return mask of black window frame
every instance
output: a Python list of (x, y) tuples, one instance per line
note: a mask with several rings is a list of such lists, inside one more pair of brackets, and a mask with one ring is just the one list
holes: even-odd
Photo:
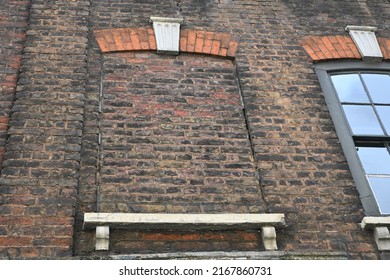
[(372, 72), (377, 73), (384, 72), (390, 75), (390, 63), (386, 62), (376, 63), (345, 61), (338, 62), (323, 62), (316, 65), (315, 70), (321, 87), (339, 139), (357, 189), (365, 212), (367, 216), (390, 216), (390, 214), (382, 214), (380, 210), (368, 181), (367, 177), (359, 158), (356, 149), (356, 143), (349, 125), (343, 110), (342, 105), (338, 98), (336, 91), (331, 80), (331, 75), (335, 74), (363, 72), (366, 73)]

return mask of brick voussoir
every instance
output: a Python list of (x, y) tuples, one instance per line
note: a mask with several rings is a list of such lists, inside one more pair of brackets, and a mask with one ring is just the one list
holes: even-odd
[(346, 36), (335, 35), (337, 36), (307, 36), (301, 40), (301, 45), (313, 61), (327, 60), (336, 59), (360, 59), (361, 57), (357, 48), (351, 38)]
[(390, 59), (390, 38), (378, 38), (378, 42), (379, 44), (384, 57), (384, 59)]
[[(115, 29), (95, 30), (94, 34), (101, 51), (104, 53), (108, 52), (129, 51), (153, 51), (157, 49), (156, 39), (152, 28), (117, 28)], [(238, 48), (239, 37), (225, 33), (209, 32), (198, 30), (182, 29), (180, 32), (179, 51), (184, 52), (202, 54), (209, 54), (218, 56), (234, 58)]]

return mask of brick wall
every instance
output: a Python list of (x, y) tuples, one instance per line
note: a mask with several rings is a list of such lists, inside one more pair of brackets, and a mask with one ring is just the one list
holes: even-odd
[[(312, 63), (299, 42), (307, 35), (345, 35), (343, 28), (349, 24), (371, 24), (387, 28), (388, 19), (376, 22), (372, 15), (383, 9), (384, 3), (359, 3), (329, 1), (325, 4), (320, 1), (311, 1), (309, 5), (300, 1), (259, 1), (255, 3), (251, 1), (177, 1), (177, 10), (166, 1), (160, 12), (153, 4), (146, 5), (145, 11), (128, 17), (124, 14), (117, 15), (117, 7), (124, 5), (118, 1), (110, 6), (103, 4), (95, 9), (94, 30), (110, 28), (147, 28), (149, 16), (171, 16), (172, 12), (185, 18), (183, 29), (192, 29), (240, 35), (240, 45), (235, 59), (240, 79), (256, 166), (260, 175), (265, 201), (270, 212), (286, 213), (289, 226), (278, 234), (281, 249), (292, 251), (335, 251), (346, 252), (352, 258), (378, 258), (371, 235), (361, 232), (357, 224), (364, 215), (344, 157), (340, 147), (325, 103), (312, 68)], [(167, 211), (167, 207), (154, 208), (149, 206), (156, 198), (156, 194), (148, 194), (144, 199), (142, 211)], [(134, 58), (127, 58), (134, 66), (138, 63), (147, 64), (148, 55), (133, 53)], [(120, 239), (131, 241), (135, 237), (122, 232), (114, 238), (114, 243), (126, 247)], [(143, 248), (153, 248), (150, 242), (159, 242), (160, 238), (143, 240), (144, 236), (140, 233), (139, 238)], [(141, 168), (130, 171), (138, 174), (137, 178), (154, 176), (143, 172)], [(176, 248), (164, 238), (170, 245), (158, 247), (157, 251), (168, 251)], [(98, 20), (104, 9), (105, 14), (113, 15), (114, 20)], [(156, 124), (151, 124), (149, 120), (147, 125), (152, 127), (146, 134), (155, 131)], [(162, 193), (165, 188), (160, 182), (156, 191)], [(120, 252), (140, 250), (130, 246)], [(166, 57), (165, 71), (169, 72), (170, 66)], [(177, 79), (169, 75), (168, 79), (175, 85)], [(113, 65), (126, 64), (122, 62), (110, 60)], [(147, 71), (149, 75), (161, 75), (155, 71)], [(118, 204), (112, 203), (110, 209), (118, 209)], [(123, 210), (128, 211), (128, 204), (124, 203)], [(121, 18), (126, 24), (119, 23), (116, 18)], [(146, 90), (141, 87), (134, 92), (141, 92)], [(116, 183), (131, 185), (135, 182)], [(123, 189), (124, 193), (119, 196), (126, 195), (128, 189)], [(161, 86), (156, 79), (154, 85)], [(137, 69), (146, 70), (145, 66)], [(153, 144), (153, 137), (148, 137)], [(179, 236), (176, 241), (183, 241)], [(345, 16), (346, 9), (350, 12)], [(134, 102), (128, 101), (134, 107)]]
[[(32, 2), (29, 17), (20, 75), (17, 83), (16, 96), (9, 124), (8, 137), (1, 176), (2, 214), (0, 222), (1, 234), (0, 250), (2, 258), (57, 258), (72, 255), (73, 238), (72, 240), (77, 188), (83, 114), (86, 71), (85, 53), (87, 44), (89, 1), (60, 1), (52, 2), (36, 0)], [(18, 2), (9, 7), (10, 11), (17, 7)], [(25, 27), (27, 22), (22, 22), (20, 26)]]
[[(348, 1), (292, 0), (262, 1), (240, 0), (123, 1), (117, 0), (81, 1), (34, 1), (31, 7), (25, 49), (12, 48), (12, 54), (23, 54), (21, 73), (17, 82), (14, 75), (8, 93), (17, 86), (16, 99), (12, 112), (1, 178), (2, 208), (0, 244), (2, 258), (56, 258), (72, 255), (93, 255), (93, 231), (82, 231), (82, 213), (99, 211), (142, 212), (258, 212), (285, 213), (288, 227), (278, 231), (279, 250), (310, 255), (341, 253), (352, 259), (376, 259), (380, 257), (371, 233), (363, 231), (358, 226), (364, 213), (313, 68), (313, 60), (305, 50), (301, 40), (348, 35), (343, 31), (346, 25), (376, 25), (383, 50), (387, 50), (390, 24), (388, 1)], [(132, 30), (150, 30), (149, 16), (184, 17), (183, 29), (197, 34), (220, 33), (241, 37), (233, 59), (197, 54), (182, 53), (177, 57), (158, 55), (153, 51), (121, 52), (102, 53), (98, 43), (97, 31), (120, 28)], [(118, 230), (112, 233), (110, 253), (161, 252), (208, 250), (258, 250), (258, 232), (205, 233), (129, 232)], [(245, 113), (240, 105), (237, 77), (239, 81)], [(26, 23), (26, 13), (20, 18), (22, 34)], [(1, 11), (8, 15), (17, 10), (3, 7)], [(8, 111), (1, 116), (10, 116), (12, 101), (7, 103)], [(18, 7), (20, 1), (10, 1), (7, 7)], [(2, 67), (0, 73), (10, 73)]]
[(0, 8), (0, 34), (1, 38), (0, 45), (0, 163), (3, 159), (5, 143), (7, 138), (6, 134), (8, 127), (10, 113), (15, 96), (15, 91), (19, 72), (22, 58), (23, 47), (26, 34), (27, 20), (29, 13), (30, 1), (3, 1)]

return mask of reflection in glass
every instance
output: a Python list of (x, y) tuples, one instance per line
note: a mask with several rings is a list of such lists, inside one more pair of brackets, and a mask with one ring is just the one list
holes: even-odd
[(382, 214), (390, 214), (390, 177), (380, 177), (368, 176), (368, 179), (378, 205)]
[(390, 136), (390, 106), (376, 106), (377, 111), (382, 122), (382, 123), (384, 126), (388, 136), (389, 134)]
[(385, 103), (389, 104), (390, 102), (390, 77), (389, 75), (381, 74), (362, 74), (363, 79), (368, 89), (370, 95), (374, 103)]
[(348, 105), (343, 105), (344, 110), (349, 124), (352, 130), (353, 134), (358, 135), (385, 135), (381, 127), (372, 107), (370, 106)]
[(362, 164), (366, 174), (385, 174), (390, 175), (390, 155), (386, 147), (357, 147), (357, 151)]
[(342, 75), (335, 75), (331, 76), (331, 78), (341, 102), (367, 103), (370, 103), (367, 95), (362, 84), (358, 74), (344, 74)]

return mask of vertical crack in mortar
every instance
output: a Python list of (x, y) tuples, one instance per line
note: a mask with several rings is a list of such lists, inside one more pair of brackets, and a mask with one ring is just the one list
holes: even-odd
[(101, 173), (103, 161), (102, 144), (102, 133), (101, 120), (102, 116), (103, 100), (103, 92), (104, 70), (104, 57), (102, 53), (100, 55), (100, 74), (99, 97), (98, 120), (98, 151), (97, 160), (96, 183), (96, 211), (100, 213), (100, 205), (101, 185)]
[(0, 163), (0, 176), (2, 176), (2, 171), (4, 167), (3, 165), (6, 158), (6, 151), (9, 144), (9, 139), (11, 135), (9, 132), (10, 127), (11, 119), (13, 119), (14, 107), (15, 103), (17, 100), (18, 86), (20, 82), (21, 77), (25, 71), (22, 71), (23, 65), (24, 67), (25, 54), (28, 53), (25, 49), (26, 45), (29, 35), (27, 34), (30, 29), (31, 14), (32, 6), (32, 0), (30, 0), (28, 4), (26, 5), (27, 15), (25, 19), (26, 25), (24, 30), (26, 35), (24, 39), (21, 41), (22, 49), (18, 55), (21, 55), (21, 59), (19, 69), (17, 70), (16, 77), (15, 86), (12, 99), (12, 103), (10, 106), (8, 116), (9, 118), (6, 130), (5, 131), (4, 144), (3, 149), (4, 147), (4, 153)]
[(253, 140), (251, 132), (250, 123), (247, 115), (245, 98), (243, 94), (240, 80), (240, 76), (237, 63), (234, 59), (235, 69), (235, 77), (237, 85), (239, 95), (241, 103), (241, 106), (243, 113), (245, 124), (248, 135), (248, 137), (250, 144), (252, 156), (255, 164), (256, 175), (256, 179), (258, 180), (261, 197), (265, 207), (266, 211), (269, 212), (269, 207), (264, 195), (262, 185), (263, 187), (262, 180), (257, 163), (256, 157), (255, 156), (255, 152)]
[[(87, 1), (88, 5), (88, 15), (85, 16), (89, 18), (86, 20), (88, 29), (86, 36), (87, 39), (85, 57), (85, 66), (86, 70), (84, 84), (84, 90), (83, 109), (82, 132), (80, 143), (80, 149), (81, 147), (80, 153), (82, 152), (84, 142), (85, 124), (85, 120), (87, 113), (87, 96), (86, 98), (87, 90), (87, 86), (89, 82), (89, 74), (88, 70), (89, 56), (89, 46), (91, 38), (92, 30), (91, 18), (92, 0)], [(73, 256), (76, 255), (78, 229), (77, 226), (77, 220), (80, 213), (80, 190), (81, 186), (82, 166), (82, 158), (81, 153), (78, 162), (78, 174), (76, 194), (76, 201), (74, 217), (74, 224), (72, 254)]]

